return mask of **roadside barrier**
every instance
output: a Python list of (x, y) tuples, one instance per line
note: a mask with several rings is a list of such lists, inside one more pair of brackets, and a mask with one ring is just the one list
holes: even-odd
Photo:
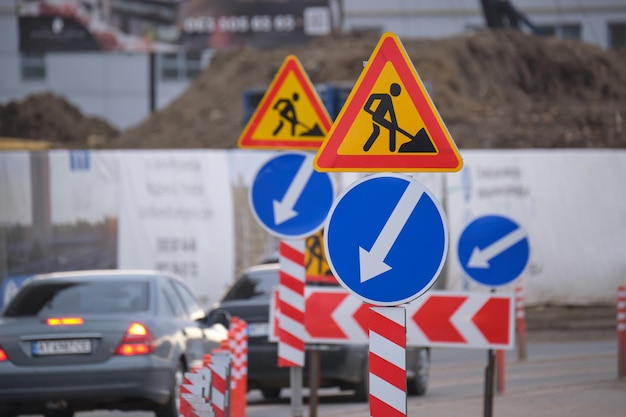
[(222, 341), (219, 348), (213, 349), (210, 354), (204, 354), (202, 367), (196, 367), (184, 374), (183, 383), (180, 388), (179, 403), (179, 417), (245, 417), (246, 411), (247, 376), (247, 323), (236, 316), (230, 320), (230, 329), (228, 333), (228, 339)]
[(618, 287), (617, 316), (617, 327), (618, 349), (618, 378), (623, 379), (626, 375), (626, 286), (622, 285)]
[(247, 372), (247, 348), (248, 344), (247, 337), (247, 323), (237, 317), (233, 317), (230, 322), (229, 341), (229, 345), (232, 365), (231, 372), (231, 384), (230, 388), (231, 392), (230, 401), (230, 417), (246, 417)]

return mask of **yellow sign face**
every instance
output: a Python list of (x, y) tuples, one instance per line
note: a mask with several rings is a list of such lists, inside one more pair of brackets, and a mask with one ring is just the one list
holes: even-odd
[(331, 125), (330, 119), (318, 95), (299, 62), (295, 56), (288, 56), (278, 72), (275, 78), (260, 102), (257, 109), (246, 126), (239, 140), (239, 146), (243, 148), (288, 149), (317, 149), (323, 140)]
[[(402, 92), (402, 82), (393, 65), (387, 62), (372, 89), (373, 93), (369, 97), (363, 109), (356, 115), (350, 131), (350, 137), (358, 137), (363, 140), (343, 141), (339, 147), (337, 153), (345, 155), (353, 155), (357, 154), (368, 155), (394, 155), (400, 153), (407, 149), (418, 133), (424, 128), (424, 124), (409, 95)], [(426, 144), (426, 152), (437, 152), (430, 140)], [(395, 91), (399, 93), (394, 96)], [(392, 90), (393, 85), (397, 86)]]
[(331, 283), (339, 284), (333, 275), (325, 255), (323, 234), (323, 230), (316, 233), (306, 238), (305, 256), (306, 282)]
[(314, 161), (315, 169), (319, 171), (387, 171), (391, 172), (446, 171), (459, 171), (462, 167), (462, 162), (456, 146), (398, 38), (393, 33), (386, 33), (381, 38), (320, 148)]

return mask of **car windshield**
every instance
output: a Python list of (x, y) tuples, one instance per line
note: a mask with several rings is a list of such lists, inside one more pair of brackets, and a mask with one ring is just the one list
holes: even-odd
[(24, 287), (9, 304), (4, 312), (4, 317), (47, 316), (63, 314), (93, 314), (126, 313), (144, 311), (148, 309), (148, 295), (149, 287), (147, 282), (115, 281), (88, 281), (84, 282), (68, 281), (57, 281), (33, 283)]
[(252, 271), (245, 273), (239, 278), (222, 299), (222, 301), (245, 300), (270, 300), (273, 289), (277, 287), (278, 283), (278, 269), (262, 270)]

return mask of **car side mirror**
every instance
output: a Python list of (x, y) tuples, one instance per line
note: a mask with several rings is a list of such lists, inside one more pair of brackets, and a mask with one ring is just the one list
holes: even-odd
[(206, 326), (210, 327), (216, 324), (220, 324), (228, 330), (231, 316), (229, 312), (221, 309), (217, 309), (210, 312), (206, 320)]

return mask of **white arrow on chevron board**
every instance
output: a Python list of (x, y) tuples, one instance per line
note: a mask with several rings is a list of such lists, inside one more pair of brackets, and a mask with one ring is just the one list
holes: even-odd
[(356, 344), (367, 344), (369, 341), (369, 337), (367, 333), (365, 333), (353, 317), (357, 310), (363, 306), (363, 302), (359, 299), (349, 294), (339, 305), (331, 315), (336, 323), (348, 337), (348, 342)]
[[(405, 305), (407, 321), (407, 346), (430, 346), (472, 348), (493, 348), (473, 320), (476, 315), (492, 297), (509, 298), (509, 321), (508, 325), (509, 331), (509, 344), (497, 347), (508, 349), (513, 348), (514, 336), (514, 311), (515, 305), (512, 294), (499, 294), (460, 292), (437, 290), (430, 291), (413, 301)], [(412, 318), (429, 298), (434, 296), (455, 297), (465, 297), (463, 304), (450, 316), (449, 321), (466, 341), (465, 345), (455, 342), (432, 342), (423, 332)]]

